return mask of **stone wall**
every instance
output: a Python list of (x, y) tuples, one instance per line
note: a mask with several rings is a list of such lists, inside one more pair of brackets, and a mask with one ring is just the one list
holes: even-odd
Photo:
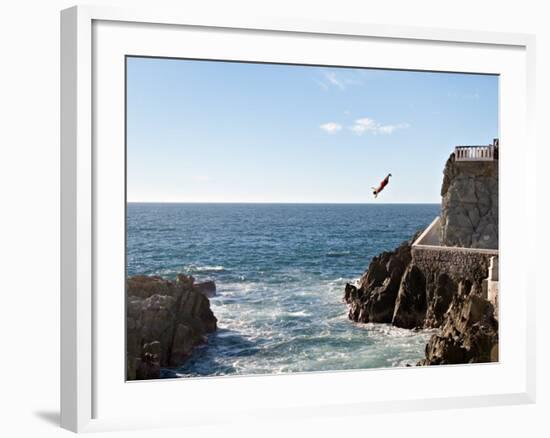
[(487, 278), (488, 274), (491, 257), (498, 256), (498, 251), (467, 250), (463, 248), (431, 247), (413, 246), (411, 251), (413, 263), (421, 270), (427, 274), (435, 270), (440, 274), (445, 274), (456, 282), (467, 280), (477, 283), (482, 281)]
[(442, 200), (441, 217), (440, 239), (442, 246), (451, 246), (492, 249), (498, 248), (498, 160), (490, 161), (456, 161), (453, 153), (445, 164), (443, 181), (441, 191)]

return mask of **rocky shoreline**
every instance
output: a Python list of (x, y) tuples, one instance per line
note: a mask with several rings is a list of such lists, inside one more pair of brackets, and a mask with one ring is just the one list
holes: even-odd
[(209, 296), (214, 296), (216, 291), (214, 282), (195, 283), (194, 277), (179, 274), (174, 282), (158, 276), (137, 275), (128, 278), (126, 288), (126, 306), (127, 380), (157, 379), (161, 377), (161, 367), (172, 367), (181, 366), (190, 356), (195, 347), (207, 342), (207, 335), (217, 329), (217, 320), (210, 308)]
[(484, 297), (483, 277), (473, 272), (471, 276), (456, 279), (444, 272), (440, 272), (435, 265), (430, 273), (415, 263), (411, 254), (411, 246), (417, 235), (409, 241), (404, 242), (392, 252), (384, 252), (374, 258), (356, 285), (346, 284), (344, 294), (344, 300), (349, 306), (348, 318), (354, 322), (365, 323), (388, 323), (398, 327), (410, 329), (439, 328), (439, 333), (432, 336), (426, 347), (426, 356), (418, 365), (451, 364), (498, 361), (498, 323), (493, 305)]
[[(345, 284), (344, 299), (348, 306), (348, 318), (357, 323), (384, 323), (407, 329), (436, 329), (425, 348), (425, 356), (417, 365), (460, 364), (498, 361), (498, 249), (498, 160), (457, 161), (452, 153), (445, 165), (441, 194), (441, 213), (423, 233), (419, 232), (393, 250), (384, 252), (373, 258), (367, 269), (356, 284)], [(127, 380), (155, 379), (161, 377), (161, 368), (175, 368), (185, 363), (196, 347), (207, 342), (208, 334), (217, 330), (217, 320), (210, 307), (209, 297), (216, 295), (216, 284), (212, 281), (196, 283), (193, 277), (181, 274), (173, 281), (157, 276), (136, 275), (127, 279), (126, 297), (127, 327)]]
[[(455, 364), (498, 361), (498, 295), (489, 272), (493, 262), (498, 261), (498, 221), (498, 160), (457, 161), (453, 152), (446, 162), (441, 190), (441, 215), (420, 237), (420, 232), (394, 250), (384, 252), (374, 257), (356, 285), (345, 284), (344, 301), (348, 304), (350, 320), (361, 323), (387, 323), (406, 329), (437, 328), (439, 332), (431, 337), (425, 349), (425, 357), (418, 365)], [(418, 240), (427, 240), (415, 248), (412, 244)]]

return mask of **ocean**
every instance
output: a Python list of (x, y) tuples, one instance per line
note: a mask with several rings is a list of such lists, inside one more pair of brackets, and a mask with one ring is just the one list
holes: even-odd
[(342, 300), (345, 283), (357, 280), (366, 268), (372, 257), (385, 250), (391, 250), (428, 225), (440, 213), (438, 204), (193, 204), (129, 203), (127, 207), (127, 274), (159, 275), (171, 279), (181, 272), (192, 275), (199, 281), (210, 279), (216, 282), (217, 296), (210, 299), (213, 312), (218, 319), (218, 331), (210, 335), (207, 344), (196, 349), (190, 359), (179, 369), (163, 371), (163, 377), (183, 377), (264, 374), (394, 367), (413, 365), (424, 356), (424, 347), (432, 332), (400, 329), (386, 324), (357, 324), (347, 320), (347, 308)]

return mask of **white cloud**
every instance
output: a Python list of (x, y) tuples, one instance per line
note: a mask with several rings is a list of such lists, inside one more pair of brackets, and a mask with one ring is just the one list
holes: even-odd
[(328, 83), (329, 83), (343, 90), (345, 89), (345, 81), (341, 79), (339, 79), (335, 72), (330, 71), (324, 73), (324, 77)]
[(313, 79), (323, 90), (327, 90), (331, 87), (335, 87), (341, 90), (341, 91), (345, 91), (348, 86), (361, 84), (360, 75), (347, 73), (338, 72), (330, 70), (322, 71), (322, 75), (321, 79)]
[(369, 118), (362, 118), (356, 120), (350, 128), (352, 131), (359, 135), (366, 133), (379, 134), (391, 134), (395, 131), (399, 129), (404, 129), (409, 127), (409, 124), (405, 123), (393, 124), (381, 124), (373, 119)]
[(366, 132), (371, 131), (371, 132), (376, 131), (377, 127), (377, 123), (372, 119), (368, 118), (360, 118), (362, 119), (357, 119), (354, 124), (350, 129), (356, 133), (358, 134), (362, 134)]
[(320, 125), (320, 128), (329, 134), (334, 134), (341, 130), (343, 126), (339, 124), (334, 122), (329, 122), (324, 124)]
[(410, 125), (406, 123), (399, 123), (401, 124), (387, 125), (383, 125), (378, 128), (378, 132), (382, 133), (383, 134), (390, 134), (394, 132), (395, 130), (408, 128)]

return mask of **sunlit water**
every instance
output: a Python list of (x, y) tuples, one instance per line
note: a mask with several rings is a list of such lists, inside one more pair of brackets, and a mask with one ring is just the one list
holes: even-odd
[(164, 372), (165, 376), (197, 376), (297, 372), (404, 366), (421, 360), (430, 332), (405, 330), (382, 324), (355, 324), (347, 319), (347, 309), (342, 300), (345, 283), (359, 278), (373, 256), (384, 250), (390, 250), (411, 237), (414, 232), (428, 225), (439, 212), (437, 204), (366, 205), (228, 204), (129, 204), (127, 209), (128, 227), (128, 275), (154, 274), (173, 279), (178, 271), (192, 275), (199, 281), (212, 278), (218, 287), (217, 297), (211, 298), (212, 309), (218, 320), (218, 331), (209, 336), (208, 344), (195, 350), (190, 360), (180, 369)]

